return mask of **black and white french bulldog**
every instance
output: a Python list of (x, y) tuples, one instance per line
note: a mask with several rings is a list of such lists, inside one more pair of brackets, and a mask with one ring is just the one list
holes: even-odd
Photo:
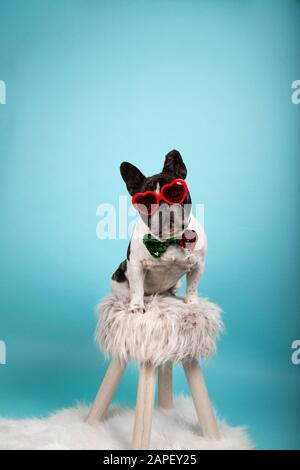
[(203, 229), (193, 216), (191, 212), (191, 198), (185, 180), (187, 173), (186, 167), (178, 150), (173, 150), (166, 155), (162, 172), (150, 177), (145, 177), (138, 168), (127, 162), (123, 162), (120, 167), (121, 175), (125, 182), (133, 203), (140, 213), (140, 217), (135, 226), (127, 253), (127, 259), (123, 261), (113, 275), (111, 285), (113, 294), (118, 298), (130, 298), (129, 308), (132, 313), (145, 313), (144, 296), (159, 293), (175, 293), (180, 287), (180, 279), (186, 273), (186, 293), (184, 299), (187, 303), (195, 302), (198, 298), (197, 287), (204, 269), (207, 240)]

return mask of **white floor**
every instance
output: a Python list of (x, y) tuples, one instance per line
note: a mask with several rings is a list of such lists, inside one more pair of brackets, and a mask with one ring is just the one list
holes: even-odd
[[(85, 405), (74, 408), (61, 410), (47, 418), (39, 419), (16, 420), (0, 418), (0, 450), (17, 449), (50, 449), (54, 450), (83, 449), (104, 449), (108, 450), (117, 449), (130, 449), (131, 437), (133, 426), (134, 410), (113, 407), (105, 421), (92, 427), (84, 422), (88, 409)], [(170, 449), (238, 449), (245, 450), (254, 448), (244, 428), (231, 427), (223, 422), (219, 423), (221, 439), (217, 441), (207, 440), (201, 437), (201, 431), (198, 425), (193, 405), (190, 398), (179, 397), (175, 402), (175, 410), (164, 412), (156, 409), (153, 422), (151, 448), (163, 450)]]

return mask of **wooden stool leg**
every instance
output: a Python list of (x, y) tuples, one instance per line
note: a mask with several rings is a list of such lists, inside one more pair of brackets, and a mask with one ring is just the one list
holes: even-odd
[(158, 368), (158, 401), (159, 405), (162, 409), (169, 410), (174, 407), (173, 403), (172, 382), (172, 363), (168, 362)]
[(92, 424), (98, 421), (102, 420), (111, 402), (117, 387), (126, 367), (126, 363), (122, 363), (117, 359), (113, 359), (109, 366), (105, 375), (93, 404), (88, 415), (86, 422)]
[(154, 405), (155, 395), (156, 369), (150, 363), (143, 363), (140, 367), (138, 388), (136, 404), (134, 428), (133, 435), (132, 448), (137, 450), (142, 449), (149, 449)]
[(200, 424), (205, 438), (219, 438), (219, 433), (216, 418), (209, 397), (200, 366), (197, 360), (193, 360), (190, 362), (183, 362), (183, 365), (190, 388), (194, 404), (198, 418)]

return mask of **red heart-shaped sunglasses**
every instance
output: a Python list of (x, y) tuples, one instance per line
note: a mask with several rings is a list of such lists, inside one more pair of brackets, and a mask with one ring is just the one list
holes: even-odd
[(187, 185), (185, 181), (181, 179), (175, 179), (170, 183), (163, 185), (160, 190), (160, 194), (153, 191), (147, 191), (143, 193), (137, 193), (133, 195), (132, 199), (132, 203), (135, 208), (142, 214), (148, 216), (152, 215), (157, 209), (161, 200), (165, 201), (168, 205), (180, 204), (184, 201), (187, 195), (188, 190)]

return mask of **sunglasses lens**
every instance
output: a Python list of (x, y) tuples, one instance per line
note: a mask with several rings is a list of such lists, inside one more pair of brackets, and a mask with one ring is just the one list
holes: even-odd
[(164, 198), (171, 203), (180, 203), (183, 201), (185, 194), (185, 186), (183, 183), (179, 182), (175, 182), (174, 184), (170, 185), (168, 185), (164, 188), (163, 193)]
[(155, 195), (153, 194), (144, 194), (136, 197), (134, 204), (134, 205), (139, 212), (146, 215), (151, 215), (152, 213), (155, 209), (157, 205), (157, 199)]

